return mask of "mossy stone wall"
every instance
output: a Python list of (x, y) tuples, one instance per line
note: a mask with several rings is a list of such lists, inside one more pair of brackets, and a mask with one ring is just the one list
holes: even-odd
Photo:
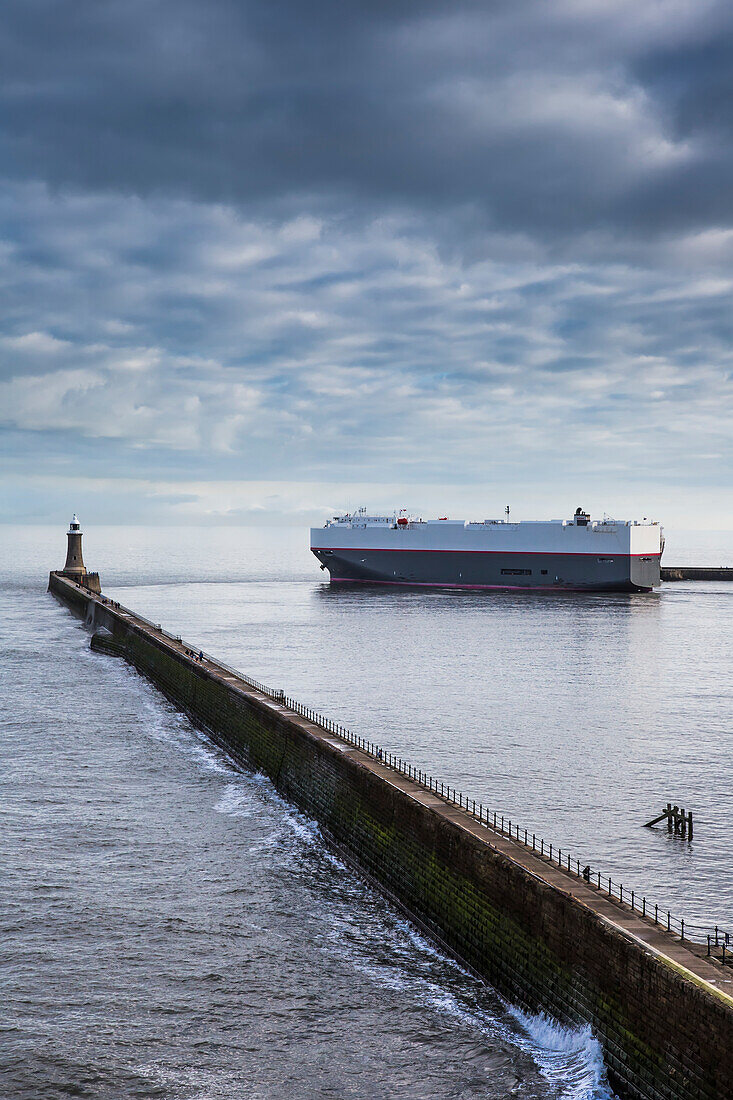
[[(733, 1095), (733, 1015), (729, 1007), (576, 899), (537, 878), (447, 817), (374, 772), (350, 746), (312, 734), (298, 717), (226, 682), (215, 672), (171, 648), (153, 629), (123, 620), (112, 608), (92, 604), (94, 622), (112, 632), (110, 651), (121, 653), (244, 767), (265, 772), (281, 792), (321, 824), (336, 843), (448, 947), (510, 1000), (534, 1011), (543, 1010), (568, 1024), (591, 1023), (602, 1044), (612, 1086), (629, 1100), (722, 1100)], [(85, 597), (64, 588), (58, 593), (83, 614)]]

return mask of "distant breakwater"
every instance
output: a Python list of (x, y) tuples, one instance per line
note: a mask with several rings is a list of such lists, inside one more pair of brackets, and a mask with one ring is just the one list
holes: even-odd
[(727, 567), (688, 567), (669, 567), (661, 569), (661, 580), (670, 582), (690, 580), (691, 581), (733, 581), (733, 568)]
[(378, 751), (352, 743), (314, 716), (301, 714), (285, 699), (211, 659), (198, 660), (197, 650), (124, 608), (90, 592), (71, 579), (52, 572), (48, 588), (90, 625), (93, 648), (124, 658), (150, 680), (241, 766), (268, 774), (278, 790), (321, 824), (326, 835), (442, 944), (509, 999), (532, 1011), (546, 1011), (566, 1024), (591, 1024), (602, 1045), (611, 1084), (621, 1096), (637, 1100), (718, 1100), (733, 1093), (733, 999), (724, 990), (733, 971), (707, 959), (651, 921), (489, 825), (473, 812), (390, 766)]

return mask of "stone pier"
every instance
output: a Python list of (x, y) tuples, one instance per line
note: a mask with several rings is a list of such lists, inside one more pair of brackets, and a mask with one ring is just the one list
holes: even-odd
[(326, 836), (441, 944), (510, 1000), (532, 1012), (543, 1011), (568, 1025), (590, 1024), (600, 1041), (612, 1087), (628, 1100), (722, 1100), (733, 1095), (733, 972), (579, 878), (389, 766), (379, 755), (361, 748), (212, 659), (197, 660), (198, 650), (59, 572), (50, 575), (49, 590), (89, 625), (94, 647), (127, 660), (163, 692), (243, 768), (264, 772), (283, 795), (320, 823)]
[(661, 579), (666, 582), (683, 581), (733, 581), (733, 568), (727, 567), (663, 567), (661, 571)]

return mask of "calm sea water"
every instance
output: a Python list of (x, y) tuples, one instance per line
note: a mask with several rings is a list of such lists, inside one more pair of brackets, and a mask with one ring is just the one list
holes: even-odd
[[(520, 1015), (420, 937), (379, 895), (330, 854), (315, 825), (283, 801), (264, 778), (239, 773), (124, 663), (89, 652), (86, 630), (45, 592), (45, 572), (64, 561), (63, 530), (0, 528), (1, 761), (3, 853), (0, 1095), (14, 1100), (77, 1097), (207, 1100), (217, 1098), (504, 1098), (598, 1100), (609, 1096), (593, 1038)], [(379, 742), (695, 921), (733, 924), (733, 880), (727, 842), (733, 811), (729, 774), (733, 685), (732, 585), (673, 584), (650, 596), (544, 596), (329, 588), (307, 549), (307, 531), (104, 528), (85, 535), (87, 566), (100, 569), (106, 592), (248, 673), (294, 695)], [(733, 535), (675, 536), (668, 536), (668, 563), (733, 564)], [(640, 826), (669, 799), (693, 809), (697, 830), (692, 844)]]

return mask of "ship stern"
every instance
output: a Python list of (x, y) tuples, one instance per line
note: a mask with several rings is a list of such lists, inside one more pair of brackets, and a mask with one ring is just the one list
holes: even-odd
[(648, 525), (635, 525), (630, 528), (630, 581), (635, 591), (650, 591), (661, 584), (662, 530), (658, 523)]

